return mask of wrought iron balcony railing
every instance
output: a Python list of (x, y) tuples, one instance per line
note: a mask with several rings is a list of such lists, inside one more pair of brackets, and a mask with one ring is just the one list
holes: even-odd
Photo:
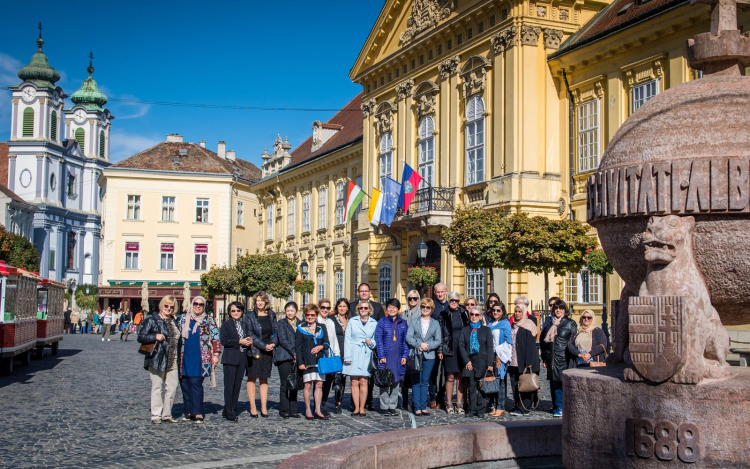
[[(417, 190), (416, 194), (409, 207), (409, 214), (413, 215), (436, 211), (445, 212), (453, 212), (455, 207), (454, 198), (456, 188), (444, 188), (428, 187)], [(397, 216), (404, 215), (399, 208)]]

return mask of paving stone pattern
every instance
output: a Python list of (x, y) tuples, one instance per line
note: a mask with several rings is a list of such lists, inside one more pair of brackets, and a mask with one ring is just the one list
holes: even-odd
[[(350, 418), (350, 395), (345, 396), (344, 413), (336, 416), (330, 403), (323, 410), (331, 413), (329, 421), (308, 421), (304, 419), (281, 419), (278, 414), (278, 374), (274, 367), (269, 394), (269, 419), (251, 418), (245, 389), (240, 396), (240, 422), (235, 424), (220, 418), (223, 401), (221, 364), (217, 369), (217, 388), (210, 388), (209, 379), (205, 381), (205, 423), (201, 426), (191, 422), (155, 425), (150, 423), (150, 381), (132, 334), (129, 342), (121, 342), (116, 334), (111, 342), (102, 342), (99, 336), (66, 335), (56, 357), (47, 350), (43, 359), (34, 359), (29, 367), (16, 366), (12, 377), (0, 377), (0, 400), (3, 412), (0, 446), (3, 454), (0, 467), (28, 468), (129, 467), (184, 467), (194, 469), (218, 467), (272, 468), (289, 456), (325, 443), (344, 438), (413, 427), (409, 413), (401, 411), (399, 417), (386, 417), (370, 411), (365, 418)], [(478, 419), (449, 415), (440, 409), (428, 417), (416, 417), (416, 426), (445, 425), (470, 422)], [(541, 405), (530, 417), (501, 417), (496, 421), (551, 418), (548, 383), (542, 378)], [(176, 417), (182, 413), (182, 396), (178, 388), (173, 413)], [(378, 401), (376, 388), (375, 405), (377, 410)]]

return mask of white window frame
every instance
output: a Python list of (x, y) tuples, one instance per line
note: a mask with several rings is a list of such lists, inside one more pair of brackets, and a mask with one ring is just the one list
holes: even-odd
[(482, 98), (478, 96), (474, 96), (470, 100), (467, 106), (467, 122), (465, 127), (466, 135), (466, 185), (470, 185), (478, 183), (484, 182), (485, 178), (485, 157), (486, 153), (485, 148), (485, 122), (484, 113), (485, 107)]
[(578, 172), (583, 173), (596, 170), (599, 164), (600, 140), (600, 99), (594, 99), (582, 103), (577, 106), (578, 152)]
[(317, 277), (317, 285), (318, 301), (319, 301), (324, 298), (325, 298), (326, 285), (325, 284), (326, 280), (324, 272), (318, 272)]
[(125, 244), (133, 243), (138, 244), (138, 251), (125, 251), (125, 261), (124, 270), (139, 270), (139, 258), (140, 242), (126, 242)]
[(244, 227), (244, 202), (242, 201), (237, 201), (236, 226)]
[(269, 204), (266, 208), (266, 214), (267, 218), (266, 225), (266, 240), (273, 240), (273, 235), (274, 235), (273, 231), (274, 219), (273, 220), (274, 214), (274, 204)]
[(287, 232), (287, 236), (295, 236), (295, 205), (296, 201), (295, 197), (290, 197), (287, 201), (287, 225), (288, 229)]
[(318, 219), (318, 228), (319, 230), (327, 228), (327, 188), (319, 188), (318, 195), (319, 200)]
[(334, 287), (335, 291), (335, 298), (331, 301), (337, 301), (339, 299), (344, 297), (344, 273), (341, 269), (337, 271), (336, 270), (334, 275), (335, 279)]
[(392, 163), (393, 155), (392, 151), (393, 141), (391, 132), (387, 132), (381, 137), (379, 151), (379, 173), (380, 189), (382, 190), (384, 187), (386, 177), (392, 177)]
[(126, 214), (128, 220), (140, 220), (140, 203), (141, 195), (134, 195), (130, 194), (132, 195), (127, 195), (127, 216)]
[(420, 184), (420, 189), (434, 185), (434, 167), (434, 148), (435, 144), (434, 131), (434, 121), (430, 115), (421, 120), (419, 128), (419, 143), (418, 150), (419, 162), (418, 171), (423, 180)]
[[(210, 223), (210, 198), (196, 198), (195, 208), (196, 206), (195, 219), (195, 223)], [(198, 219), (200, 216), (200, 220)]]
[(345, 211), (345, 203), (344, 182), (343, 181), (336, 183), (336, 225), (343, 225), (345, 221), (344, 219)]
[(302, 205), (303, 203), (302, 212), (302, 233), (310, 233), (310, 201), (311, 195), (309, 192), (302, 195)]
[(174, 260), (174, 250), (172, 252), (166, 252), (162, 251), (162, 244), (172, 244), (174, 248), (174, 243), (160, 243), (160, 256), (159, 271), (175, 271)]
[(161, 221), (168, 222), (174, 222), (176, 214), (176, 197), (172, 196), (162, 196), (162, 214)]
[(391, 299), (392, 273), (392, 269), (390, 264), (385, 264), (378, 268), (378, 284), (379, 288), (378, 295), (378, 299), (381, 304), (385, 304), (389, 300)]
[(472, 269), (466, 268), (466, 297), (472, 296), (477, 299), (477, 303), (482, 303), (485, 301), (486, 279), (486, 269)]
[(564, 282), (564, 298), (567, 303), (589, 304), (601, 304), (602, 280), (600, 276), (592, 274), (585, 269), (577, 273), (567, 273)]
[(641, 83), (632, 86), (631, 91), (631, 114), (633, 113), (649, 100), (659, 93), (659, 78)]
[(207, 271), (209, 266), (208, 262), (209, 252), (204, 253), (200, 253), (196, 252), (197, 246), (205, 246), (208, 250), (208, 244), (202, 244), (198, 244), (194, 245), (194, 271)]

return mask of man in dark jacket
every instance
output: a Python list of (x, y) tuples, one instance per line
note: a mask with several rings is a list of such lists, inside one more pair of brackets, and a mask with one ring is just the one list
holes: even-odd
[(69, 333), (71, 322), (71, 318), (72, 310), (69, 309), (65, 311), (64, 316), (64, 333), (67, 334)]
[(482, 325), (481, 321), (483, 314), (479, 307), (474, 307), (469, 311), (470, 323), (462, 331), (459, 343), (459, 351), (463, 363), (467, 364), (463, 372), (463, 376), (468, 379), (469, 388), (468, 395), (468, 401), (469, 409), (465, 416), (476, 416), (483, 419), (487, 407), (485, 398), (481, 392), (479, 386), (488, 372), (493, 377), (494, 349), (492, 334), (489, 328)]
[[(355, 300), (349, 303), (349, 310), (353, 312), (357, 312), (357, 306), (360, 302), (369, 300), (372, 307), (372, 313), (371, 317), (376, 321), (378, 321), (385, 316), (384, 310), (381, 304), (370, 299), (371, 291), (369, 284), (363, 282), (358, 287), (358, 299)], [(375, 411), (372, 404), (373, 398), (374, 379), (370, 379), (368, 382), (368, 392), (366, 402), (366, 410)]]
[[(429, 407), (436, 410), (445, 399), (445, 383), (438, 383), (441, 366), (439, 359), (435, 364), (431, 373), (429, 389)], [(442, 312), (448, 310), (449, 306), (447, 298), (447, 286), (441, 282), (435, 285), (433, 290), (435, 298), (434, 302), (435, 307), (432, 313), (432, 318), (439, 321)]]

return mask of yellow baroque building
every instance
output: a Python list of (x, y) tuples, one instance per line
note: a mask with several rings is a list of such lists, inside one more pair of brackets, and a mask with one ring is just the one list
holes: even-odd
[[(225, 142), (219, 142), (217, 152), (206, 149), (204, 141), (198, 144), (184, 142), (181, 135), (168, 135), (167, 140), (107, 168), (100, 183), (103, 192), (101, 266), (99, 293), (101, 306), (129, 308), (136, 313), (141, 308), (141, 290), (144, 282), (148, 283), (150, 311), (155, 311), (162, 296), (174, 294), (181, 304), (185, 283), (189, 284), (192, 297), (201, 293), (200, 275), (209, 270), (212, 265), (231, 266), (239, 255), (255, 251), (258, 241), (256, 219), (259, 211), (257, 199), (249, 187), (260, 178), (260, 169), (250, 162), (237, 158), (234, 151), (227, 150)], [(218, 300), (214, 311), (221, 317), (225, 306)]]

